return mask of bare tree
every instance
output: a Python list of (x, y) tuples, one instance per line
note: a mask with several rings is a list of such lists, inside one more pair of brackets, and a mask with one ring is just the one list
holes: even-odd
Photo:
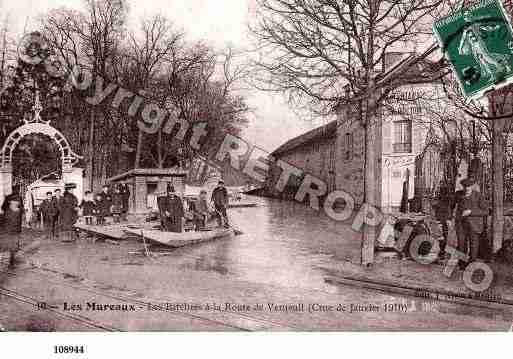
[[(153, 92), (160, 103), (170, 111), (172, 117), (177, 117), (189, 126), (201, 122), (208, 126), (208, 142), (202, 144), (203, 155), (208, 155), (209, 149), (213, 148), (226, 132), (236, 134), (247, 121), (245, 116), (249, 109), (243, 97), (236, 93), (247, 74), (247, 67), (236, 63), (234, 52), (229, 49), (223, 54), (217, 54), (211, 49), (201, 44), (196, 44), (190, 47), (184, 46), (173, 53), (173, 58), (167, 69), (167, 74), (161, 78), (161, 83), (155, 87)], [(189, 141), (176, 140), (174, 135), (182, 128), (174, 128), (171, 136), (163, 134), (162, 127), (157, 134), (156, 141), (148, 141), (145, 145), (145, 153), (153, 163), (160, 167), (165, 163), (169, 165), (173, 163), (183, 165), (185, 160), (189, 160), (197, 154), (198, 149), (191, 148)]]
[[(81, 12), (65, 8), (50, 11), (42, 20), (43, 33), (61, 62), (70, 70), (75, 66), (88, 69), (95, 80), (101, 77), (106, 80), (111, 80), (114, 76), (112, 69), (112, 59), (117, 52), (125, 31), (124, 26), (128, 9), (125, 0), (84, 0), (85, 11)], [(98, 131), (98, 127), (104, 128), (103, 124), (98, 125), (98, 121), (105, 121), (110, 117), (103, 108), (99, 114), (96, 106), (90, 106), (88, 133), (87, 167), (86, 172), (91, 190), (94, 185), (95, 170), (94, 165), (97, 146), (100, 143), (105, 145), (104, 140), (110, 141), (111, 138), (100, 139), (101, 133), (105, 135), (105, 131)]]
[(257, 24), (252, 27), (252, 32), (257, 38), (261, 56), (255, 63), (257, 71), (256, 82), (260, 88), (288, 93), (290, 101), (306, 101), (307, 105), (321, 114), (331, 114), (333, 107), (346, 97), (345, 86), (349, 85), (353, 94), (366, 92), (372, 77), (381, 71), (388, 52), (395, 51), (413, 50), (413, 44), (431, 32), (429, 26), (430, 14), (443, 3), (439, 0), (415, 0), (411, 1), (397, 0), (367, 0), (363, 1), (347, 0), (319, 0), (315, 1), (293, 0), (258, 0)]
[[(182, 46), (184, 34), (182, 32), (174, 30), (169, 20), (161, 15), (156, 15), (148, 19), (142, 19), (140, 29), (137, 33), (131, 32), (123, 53), (118, 58), (120, 67), (117, 72), (119, 82), (136, 92), (145, 91), (146, 97), (153, 99), (153, 93), (150, 89), (158, 78), (163, 76), (174, 55)], [(140, 167), (143, 146), (144, 134), (143, 130), (137, 129), (137, 142), (136, 147), (135, 168)], [(137, 128), (136, 124), (132, 124), (132, 128)], [(123, 64), (123, 57), (127, 60)]]
[[(235, 55), (231, 50), (226, 54), (215, 53), (211, 48), (201, 43), (189, 43), (185, 41), (183, 32), (177, 30), (169, 20), (161, 15), (142, 19), (138, 30), (128, 32), (124, 27), (127, 9), (124, 0), (87, 0), (86, 11), (81, 12), (63, 8), (51, 11), (42, 21), (43, 31), (58, 59), (69, 69), (75, 66), (88, 69), (94, 78), (101, 77), (106, 81), (115, 81), (120, 86), (143, 98), (145, 102), (152, 102), (189, 122), (207, 121), (215, 135), (224, 130), (237, 131), (239, 126), (245, 123), (244, 114), (248, 108), (242, 97), (233, 93), (247, 72), (246, 68), (234, 63)], [(81, 129), (73, 133), (82, 144), (86, 138), (87, 172), (92, 187), (93, 178), (106, 177), (107, 173), (117, 172), (116, 161), (107, 161), (118, 156), (121, 148), (135, 149), (134, 167), (158, 167), (171, 166), (177, 158), (187, 158), (194, 154), (194, 150), (176, 140), (160, 127), (154, 135), (141, 130), (141, 113), (124, 116), (128, 107), (126, 100), (116, 109), (106, 103), (90, 107), (86, 127), (82, 123), (76, 124)], [(73, 90), (70, 98), (91, 95), (95, 85), (85, 91)], [(83, 116), (84, 110), (78, 110), (76, 116)], [(211, 141), (216, 136), (208, 136)]]
[[(377, 166), (377, 161), (372, 144), (375, 134), (369, 131), (372, 119), (376, 118), (377, 109), (393, 87), (392, 83), (375, 84), (376, 77), (383, 69), (389, 51), (414, 50), (414, 43), (430, 33), (431, 14), (444, 3), (440, 0), (318, 0), (313, 1), (297, 0), (257, 0), (257, 23), (251, 28), (258, 42), (261, 57), (255, 61), (256, 83), (259, 88), (286, 93), (292, 103), (305, 103), (311, 110), (323, 115), (332, 114), (335, 107), (360, 99), (362, 114), (359, 119), (365, 131), (364, 202), (378, 207), (375, 181)], [(364, 231), (362, 243), (362, 263), (367, 264), (373, 261), (375, 229), (368, 225)]]
[(10, 70), (10, 66), (14, 62), (15, 58), (15, 44), (9, 29), (9, 17), (7, 16), (3, 19), (0, 31), (0, 91), (4, 89), (8, 80)]
[(4, 109), (7, 105), (8, 99), (4, 95), (4, 91), (9, 84), (13, 74), (13, 65), (15, 62), (16, 55), (15, 50), (15, 43), (9, 28), (9, 18), (7, 15), (2, 22), (2, 26), (0, 30), (0, 108), (2, 111), (2, 119), (0, 127), (0, 138), (4, 139), (8, 134), (9, 129), (8, 120), (3, 117), (6, 116)]

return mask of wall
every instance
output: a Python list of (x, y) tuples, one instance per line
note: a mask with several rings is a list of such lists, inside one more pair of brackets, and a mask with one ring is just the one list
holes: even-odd
[(0, 206), (4, 201), (5, 197), (10, 194), (11, 194), (12, 190), (12, 166), (10, 165), (5, 166), (7, 167), (0, 167)]
[(274, 156), (275, 160), (270, 166), (266, 184), (268, 195), (274, 197), (291, 199), (295, 196), (294, 185), (294, 179), (289, 179), (289, 190), (279, 194), (274, 187), (282, 171), (275, 163), (278, 160), (282, 160), (295, 167), (324, 181), (328, 187), (328, 191), (332, 191), (335, 187), (335, 154), (335, 140), (334, 136), (330, 136), (317, 139), (299, 146), (286, 152)]
[[(365, 135), (364, 130), (359, 121), (353, 120), (348, 120), (346, 116), (339, 116), (339, 124), (337, 128), (336, 165), (336, 188), (344, 191), (352, 195), (357, 204), (362, 204), (364, 197), (364, 165)], [(346, 134), (352, 134), (352, 150), (347, 147), (346, 140)], [(350, 150), (350, 157), (348, 158), (346, 152)]]
[[(338, 115), (337, 138), (336, 169), (336, 189), (344, 191), (352, 195), (357, 206), (362, 204), (364, 200), (364, 188), (365, 144), (366, 140), (365, 129), (361, 122), (362, 115), (359, 105), (346, 106)], [(373, 118), (367, 130), (367, 140), (375, 154), (376, 161), (374, 171), (375, 194), (376, 202), (371, 204), (380, 208), (381, 204), (382, 189), (381, 187), (382, 175), (382, 152), (383, 148), (381, 139), (383, 130), (382, 125), (382, 116), (379, 112)], [(349, 149), (350, 154), (348, 159), (347, 155), (348, 148), (346, 141), (346, 134), (352, 134), (352, 148)]]

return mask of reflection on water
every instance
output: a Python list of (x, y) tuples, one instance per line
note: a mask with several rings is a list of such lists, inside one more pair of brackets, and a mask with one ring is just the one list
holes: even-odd
[(211, 271), (224, 275), (232, 275), (241, 280), (291, 287), (301, 287), (327, 290), (332, 287), (324, 283), (324, 274), (318, 267), (327, 264), (333, 265), (342, 260), (354, 260), (359, 257), (359, 247), (358, 234), (353, 232), (347, 224), (335, 222), (324, 215), (298, 203), (264, 198), (252, 197), (261, 204), (257, 207), (229, 209), (229, 216), (233, 226), (241, 230), (244, 234), (231, 238), (182, 249), (184, 255), (190, 254), (194, 259), (183, 264), (187, 268), (204, 271)]

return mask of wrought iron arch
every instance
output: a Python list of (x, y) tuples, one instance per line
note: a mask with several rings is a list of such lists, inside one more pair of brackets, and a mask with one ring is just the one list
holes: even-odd
[(64, 135), (59, 131), (47, 123), (41, 122), (35, 122), (31, 123), (27, 123), (19, 127), (12, 132), (6, 140), (0, 153), (2, 168), (12, 164), (12, 158), (15, 148), (24, 137), (31, 134), (41, 134), (47, 136), (56, 143), (60, 151), (63, 167), (68, 166), (73, 166), (83, 157), (75, 153), (72, 149)]

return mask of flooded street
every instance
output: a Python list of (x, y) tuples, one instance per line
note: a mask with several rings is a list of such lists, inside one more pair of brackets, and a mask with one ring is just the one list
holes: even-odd
[[(230, 209), (228, 213), (233, 225), (245, 234), (168, 251), (163, 255), (148, 257), (141, 255), (142, 243), (133, 237), (119, 243), (97, 242), (84, 238), (74, 243), (54, 242), (42, 239), (39, 233), (27, 234), (26, 243), (37, 238), (41, 243), (39, 248), (14, 270), (4, 276), (2, 287), (11, 296), (2, 296), (0, 323), (9, 330), (27, 330), (27, 320), (46, 323), (50, 320), (56, 330), (103, 330), (108, 327), (117, 330), (342, 330), (506, 330), (510, 328), (512, 316), (510, 311), (483, 307), (479, 308), (452, 303), (391, 294), (350, 286), (331, 284), (324, 282), (329, 270), (351, 262), (357, 263), (359, 255), (359, 234), (352, 231), (349, 224), (335, 222), (301, 204), (255, 197), (259, 207)], [(134, 311), (129, 313), (89, 310), (91, 303), (103, 305), (134, 305)], [(47, 303), (56, 312), (40, 311), (26, 303), (31, 300)], [(151, 247), (157, 255), (163, 248)]]
[(325, 274), (319, 267), (335, 265), (342, 260), (358, 262), (360, 247), (358, 233), (352, 231), (346, 223), (338, 223), (299, 203), (265, 198), (251, 197), (259, 203), (259, 207), (229, 209), (229, 216), (234, 227), (239, 229), (244, 233), (231, 240), (219, 241), (180, 250), (198, 258), (193, 265), (193, 269), (211, 271), (249, 281), (289, 287), (298, 287), (314, 290), (328, 290), (332, 287), (325, 284), (323, 278)]

